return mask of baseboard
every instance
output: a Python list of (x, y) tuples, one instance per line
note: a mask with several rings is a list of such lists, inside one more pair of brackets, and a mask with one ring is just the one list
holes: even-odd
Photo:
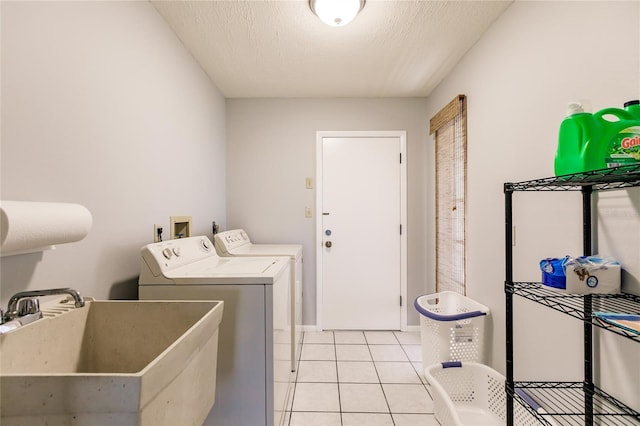
[[(301, 327), (303, 332), (313, 332), (318, 331), (316, 325), (302, 325)], [(420, 330), (420, 325), (408, 325), (407, 328), (407, 332), (419, 332)]]

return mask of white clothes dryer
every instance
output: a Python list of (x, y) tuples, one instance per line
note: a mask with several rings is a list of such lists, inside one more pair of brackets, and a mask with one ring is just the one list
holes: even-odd
[(204, 235), (149, 244), (141, 249), (141, 270), (139, 280), (139, 299), (144, 300), (156, 299), (187, 300), (224, 300), (225, 309), (219, 331), (217, 374), (215, 403), (204, 425), (280, 425), (284, 423), (286, 406), (293, 376), (290, 369), (291, 342), (289, 336), (287, 310), (289, 303), (288, 291), (290, 284), (289, 259), (285, 257), (258, 257), (224, 258), (218, 256), (211, 241)]
[(291, 300), (289, 311), (292, 347), (292, 371), (296, 370), (300, 357), (302, 342), (302, 276), (303, 246), (296, 244), (258, 244), (252, 243), (247, 233), (242, 229), (235, 229), (214, 234), (214, 245), (219, 255), (225, 257), (284, 256), (290, 258), (291, 283), (290, 296)]

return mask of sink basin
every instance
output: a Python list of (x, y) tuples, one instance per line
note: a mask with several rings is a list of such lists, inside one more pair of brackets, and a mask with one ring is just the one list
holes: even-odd
[(96, 301), (86, 297), (85, 308), (76, 308), (62, 299), (42, 306), (44, 318), (0, 336), (0, 422), (3, 426), (20, 425), (183, 425), (202, 424), (214, 403), (219, 323), (222, 317), (223, 301)]

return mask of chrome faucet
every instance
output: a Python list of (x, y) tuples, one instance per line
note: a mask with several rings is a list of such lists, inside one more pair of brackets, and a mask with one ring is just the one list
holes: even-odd
[[(29, 316), (34, 318), (30, 322), (43, 316), (39, 308), (39, 303), (36, 297), (66, 294), (71, 295), (75, 302), (75, 307), (79, 308), (85, 305), (84, 299), (79, 292), (70, 288), (58, 288), (56, 289), (50, 289), (27, 291), (17, 293), (10, 298), (8, 303), (7, 310), (2, 316), (0, 323), (4, 323), (15, 319), (19, 319)], [(38, 317), (33, 317), (35, 315)]]

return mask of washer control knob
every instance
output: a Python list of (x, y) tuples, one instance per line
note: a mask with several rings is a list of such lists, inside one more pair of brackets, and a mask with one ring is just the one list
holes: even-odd
[(174, 247), (172, 251), (175, 256), (178, 257), (180, 256), (181, 252), (180, 253), (180, 248), (178, 247)]
[(167, 259), (169, 259), (171, 258), (173, 253), (172, 253), (171, 249), (167, 248), (165, 248), (162, 252), (163, 256)]
[(202, 247), (205, 251), (209, 251), (211, 249), (210, 244), (207, 240), (204, 239), (200, 241)]
[(330, 241), (326, 241), (325, 243), (325, 247), (330, 248), (332, 247), (332, 242)]

